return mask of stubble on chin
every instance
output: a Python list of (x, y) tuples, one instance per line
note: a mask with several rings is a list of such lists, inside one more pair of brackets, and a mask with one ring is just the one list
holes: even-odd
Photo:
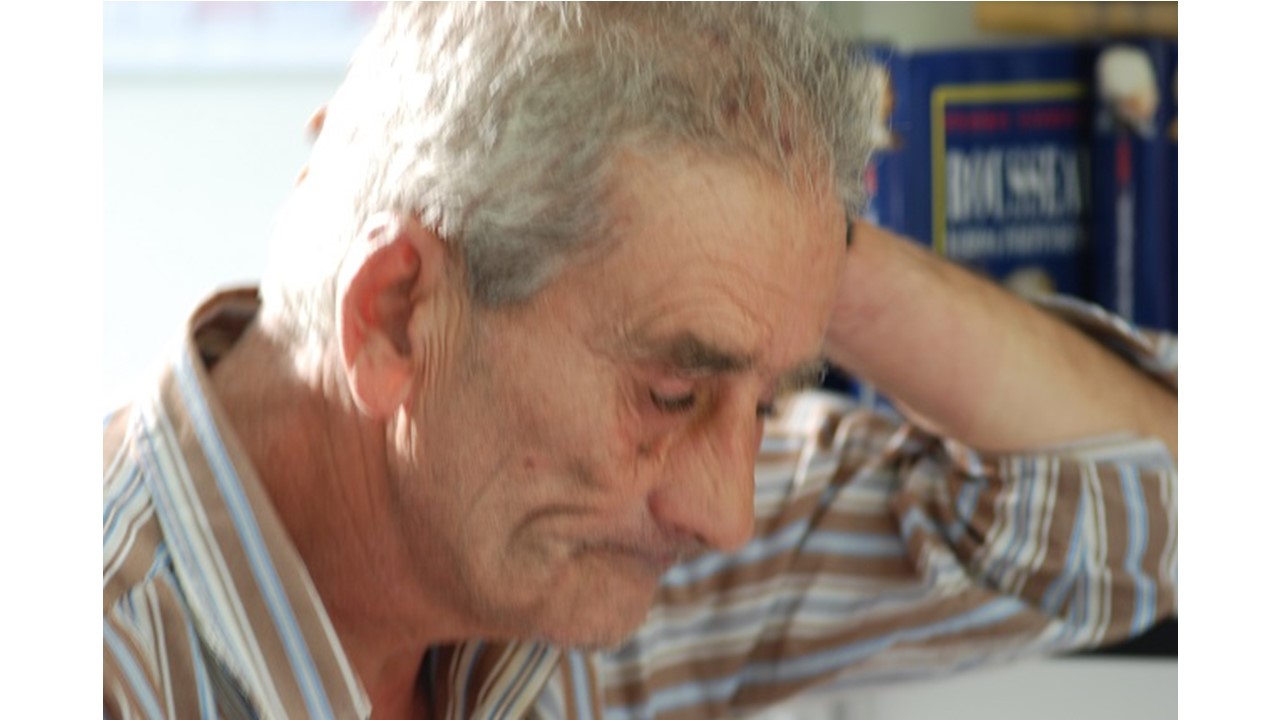
[(628, 640), (644, 622), (657, 594), (661, 575), (668, 563), (654, 565), (651, 559), (639, 559), (615, 552), (570, 552), (558, 560), (559, 568), (538, 567), (527, 558), (508, 569), (488, 576), (489, 592), (476, 593), (473, 585), (471, 610), (479, 625), (486, 628), (485, 636), (492, 639), (523, 641), (530, 640), (590, 651), (614, 648)]

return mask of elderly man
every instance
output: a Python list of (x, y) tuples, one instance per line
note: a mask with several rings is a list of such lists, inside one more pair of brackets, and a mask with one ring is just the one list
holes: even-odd
[[(111, 416), (104, 433), (104, 705), (108, 717), (701, 717), (752, 711), (824, 680), (883, 681), (1102, 643), (1139, 632), (1176, 607), (1176, 373), (1162, 344), (1082, 305), (1059, 301), (1048, 315), (874, 227), (853, 223), (874, 123), (874, 77), (787, 7), (722, 5), (390, 5), (331, 103), (309, 167), (278, 223), (275, 259), (261, 288), (221, 292), (201, 306), (151, 395)], [(895, 422), (818, 393), (791, 393), (820, 371), (825, 358), (870, 379), (896, 398), (911, 421)]]

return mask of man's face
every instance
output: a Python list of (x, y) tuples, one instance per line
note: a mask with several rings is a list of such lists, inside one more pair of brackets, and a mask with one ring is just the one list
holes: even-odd
[(643, 620), (663, 571), (681, 556), (705, 547), (730, 551), (748, 540), (752, 529), (754, 466), (766, 410), (781, 388), (812, 373), (820, 363), (823, 336), (844, 258), (844, 212), (831, 190), (812, 198), (751, 167), (676, 154), (657, 161), (627, 153), (615, 165), (619, 183), (611, 204), (619, 241), (605, 254), (571, 265), (529, 302), (472, 316), (451, 377), (428, 388), (416, 413), (417, 429), (404, 452), (414, 456), (398, 483), (411, 548), (433, 559), (427, 591), (441, 596), (492, 636), (538, 637), (567, 645), (599, 646), (619, 642)]

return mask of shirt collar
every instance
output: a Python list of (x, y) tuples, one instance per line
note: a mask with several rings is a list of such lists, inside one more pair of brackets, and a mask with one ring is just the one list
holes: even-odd
[[(143, 447), (159, 515), (178, 578), (203, 640), (223, 670), (238, 682), (248, 700), (265, 716), (368, 717), (371, 708), (303, 563), (211, 387), (207, 369), (232, 347), (261, 305), (255, 288), (226, 291), (207, 300), (190, 318), (181, 346), (162, 372), (156, 393), (141, 414)], [(531, 641), (502, 644), (470, 642), (438, 653), (447, 674), (432, 673), (441, 710), (444, 717), (524, 716), (559, 661), (559, 650)]]
[(202, 640), (222, 671), (236, 681), (248, 701), (264, 717), (367, 718), (371, 705), (346, 657), (316, 591), (263, 486), (212, 391), (206, 364), (226, 353), (259, 307), (255, 290), (247, 289), (221, 293), (204, 303), (190, 319), (182, 343), (162, 371), (157, 390), (141, 414), (144, 459), (158, 514), (178, 579)]

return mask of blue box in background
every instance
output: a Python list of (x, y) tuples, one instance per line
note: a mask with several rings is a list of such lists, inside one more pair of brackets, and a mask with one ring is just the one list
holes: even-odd
[(910, 123), (906, 147), (909, 203), (907, 235), (932, 246), (936, 251), (1024, 294), (1063, 293), (1084, 297), (1090, 295), (1088, 159), (1089, 148), (1088, 51), (1075, 43), (1000, 48), (918, 52), (911, 56), (902, 90)]
[(1176, 127), (1172, 88), (1175, 81), (1176, 42), (1150, 39), (1111, 41), (1098, 47), (1094, 64), (1093, 171), (1095, 194), (1095, 300), (1109, 310), (1143, 327), (1177, 331)]

